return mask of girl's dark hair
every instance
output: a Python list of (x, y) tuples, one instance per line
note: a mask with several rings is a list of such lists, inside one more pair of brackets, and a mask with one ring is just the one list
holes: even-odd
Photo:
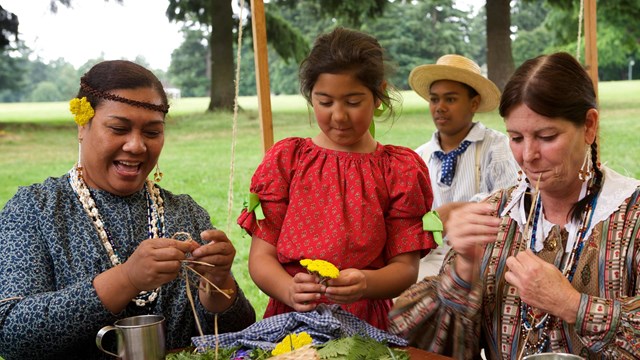
[[(393, 114), (392, 100), (388, 92), (383, 90), (381, 86), (391, 70), (385, 61), (385, 51), (373, 36), (355, 30), (339, 27), (332, 31), (319, 36), (315, 41), (309, 54), (302, 62), (299, 69), (300, 91), (307, 101), (311, 104), (311, 94), (314, 86), (319, 76), (324, 73), (336, 74), (351, 73), (366, 87), (373, 93), (374, 98), (382, 101)], [(387, 90), (391, 90), (391, 86), (387, 85)]]
[[(552, 54), (539, 56), (526, 61), (516, 70), (505, 87), (501, 97), (499, 112), (504, 119), (517, 105), (524, 104), (535, 112), (549, 118), (561, 118), (570, 121), (577, 127), (585, 124), (587, 113), (590, 109), (597, 109), (597, 100), (592, 80), (579, 62), (568, 53), (561, 52)], [(602, 185), (603, 175), (598, 165), (597, 140), (591, 144), (593, 168), (595, 172), (595, 179), (587, 196), (575, 204), (572, 214), (573, 219), (578, 219), (585, 208), (598, 193)]]
[[(125, 60), (112, 60), (101, 62), (93, 66), (81, 79), (81, 85), (77, 95), (78, 98), (86, 97), (95, 110), (103, 101), (110, 100), (125, 102), (135, 106), (139, 106), (166, 113), (169, 107), (166, 93), (162, 84), (158, 78), (150, 71), (144, 67), (133, 62)], [(162, 104), (158, 105), (143, 103), (120, 97), (111, 94), (112, 90), (129, 89), (135, 89), (138, 88), (152, 88), (160, 95)]]

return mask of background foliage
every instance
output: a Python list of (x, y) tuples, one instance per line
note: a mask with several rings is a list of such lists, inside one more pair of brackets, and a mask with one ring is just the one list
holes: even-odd
[[(419, 64), (432, 63), (445, 53), (456, 53), (471, 57), (481, 65), (486, 63), (486, 35), (484, 6), (472, 13), (457, 9), (453, 0), (431, 0), (397, 1), (372, 0), (360, 1), (274, 0), (264, 5), (271, 18), (280, 20), (270, 22), (269, 67), (272, 94), (298, 94), (297, 70), (300, 57), (318, 34), (328, 31), (338, 25), (358, 28), (377, 37), (387, 51), (390, 62), (395, 65), (396, 71), (390, 81), (401, 90), (408, 89), (407, 77), (411, 69)], [(78, 77), (103, 58), (91, 59), (77, 70), (63, 59), (47, 62), (37, 58), (23, 43), (14, 41), (0, 53), (0, 102), (41, 101), (67, 100), (76, 93)], [(512, 45), (515, 67), (527, 59), (540, 54), (561, 50), (576, 54), (579, 1), (546, 0), (542, 1), (516, 0), (511, 2)], [(640, 0), (623, 0), (614, 2), (598, 2), (598, 32), (599, 74), (601, 80), (627, 80), (630, 59), (638, 59), (640, 48), (640, 28), (635, 20), (640, 17)], [(173, 53), (169, 69), (154, 69), (168, 87), (179, 87), (184, 96), (208, 97), (211, 73), (217, 69), (208, 67), (210, 30), (195, 18), (184, 15), (183, 42)], [(256, 94), (251, 30), (245, 28), (241, 62), (240, 94), (246, 96)], [(632, 78), (640, 78), (640, 64), (633, 68)], [(306, 44), (300, 44), (294, 33), (301, 34)], [(147, 66), (144, 56), (139, 56), (135, 61)], [(204, 6), (205, 1), (193, 1), (192, 6)], [(70, 4), (70, 0), (56, 0), (62, 4)], [(363, 10), (356, 15), (355, 9)]]

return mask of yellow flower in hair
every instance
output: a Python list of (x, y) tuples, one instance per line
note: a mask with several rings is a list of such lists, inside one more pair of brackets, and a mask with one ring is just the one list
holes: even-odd
[(272, 351), (272, 356), (280, 355), (281, 354), (287, 353), (312, 343), (312, 339), (310, 335), (306, 332), (302, 332), (298, 334), (291, 334), (287, 336), (279, 343), (276, 346)]
[(74, 98), (70, 101), (69, 108), (71, 113), (75, 116), (74, 120), (78, 125), (83, 126), (87, 124), (94, 116), (95, 112), (91, 104), (85, 96), (81, 98)]
[(310, 273), (314, 273), (318, 275), (323, 279), (333, 279), (339, 277), (339, 270), (336, 266), (331, 263), (327, 261), (318, 259), (319, 260), (301, 259), (300, 264), (307, 269)]

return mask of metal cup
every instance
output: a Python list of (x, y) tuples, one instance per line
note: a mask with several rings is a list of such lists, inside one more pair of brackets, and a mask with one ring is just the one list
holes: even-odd
[[(113, 326), (105, 326), (96, 334), (96, 344), (101, 351), (124, 360), (161, 360), (165, 359), (165, 320), (163, 316), (159, 315), (142, 315), (122, 319), (115, 322)], [(102, 345), (103, 336), (111, 330), (115, 331), (117, 348), (117, 354), (111, 352), (104, 349)]]

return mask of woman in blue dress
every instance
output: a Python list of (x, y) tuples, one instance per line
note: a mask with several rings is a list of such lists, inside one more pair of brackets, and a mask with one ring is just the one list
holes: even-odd
[[(255, 312), (235, 281), (231, 269), (236, 250), (224, 233), (213, 228), (208, 213), (188, 195), (174, 195), (146, 178), (156, 168), (154, 179), (159, 181), (158, 159), (164, 144), (165, 116), (169, 108), (167, 98), (160, 81), (148, 70), (132, 62), (119, 60), (100, 62), (81, 78), (78, 96), (71, 101), (70, 108), (78, 125), (79, 160), (67, 174), (19, 189), (0, 214), (0, 355), (8, 360), (34, 358), (97, 359), (107, 356), (95, 346), (95, 336), (100, 328), (126, 317), (144, 314), (162, 314), (166, 320), (166, 349), (185, 347), (199, 331), (187, 294), (183, 272), (190, 273), (192, 295), (203, 333), (213, 333), (215, 315), (221, 332), (241, 330), (255, 321)], [(187, 262), (202, 278), (184, 269), (186, 258), (197, 262)]]

